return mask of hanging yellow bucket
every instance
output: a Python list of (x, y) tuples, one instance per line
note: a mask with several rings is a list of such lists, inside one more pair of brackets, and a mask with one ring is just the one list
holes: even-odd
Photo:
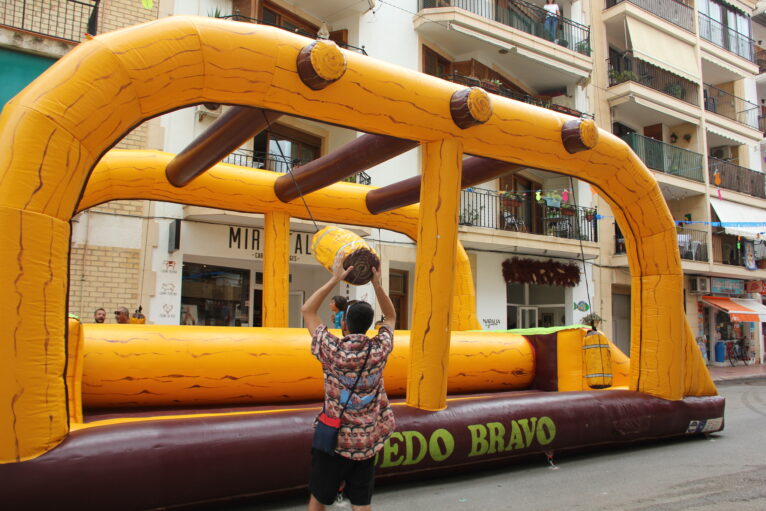
[(610, 347), (607, 338), (602, 334), (596, 331), (592, 330), (585, 335), (583, 343), (583, 359), (584, 369), (583, 373), (588, 386), (593, 389), (601, 389), (611, 387), (613, 379), (611, 361)]
[(372, 278), (372, 268), (380, 269), (380, 260), (376, 252), (359, 236), (345, 229), (332, 226), (328, 226), (315, 233), (312, 242), (312, 251), (318, 262), (331, 271), (337, 254), (344, 253), (344, 259), (343, 268), (354, 266), (352, 272), (346, 277), (345, 281), (353, 285), (362, 285), (368, 283)]

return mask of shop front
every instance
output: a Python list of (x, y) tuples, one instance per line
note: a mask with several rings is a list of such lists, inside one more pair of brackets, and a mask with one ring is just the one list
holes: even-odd
[(711, 295), (702, 296), (699, 304), (704, 334), (707, 344), (709, 363), (718, 366), (729, 365), (733, 358), (735, 366), (748, 362), (763, 360), (763, 336), (761, 332), (761, 323), (766, 321), (766, 309), (759, 299), (746, 298), (747, 294), (744, 280), (713, 277), (711, 281)]

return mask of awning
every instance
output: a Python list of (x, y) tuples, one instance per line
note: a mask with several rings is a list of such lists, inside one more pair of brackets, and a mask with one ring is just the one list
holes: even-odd
[(706, 122), (706, 130), (727, 140), (733, 142), (738, 145), (747, 145), (748, 143), (747, 139), (724, 128), (717, 126), (711, 122)]
[(632, 50), (648, 61), (670, 72), (692, 81), (698, 82), (701, 75), (697, 65), (698, 61), (693, 47), (672, 36), (630, 17), (626, 17), (627, 28), (630, 36)]
[(766, 210), (764, 210), (745, 205), (727, 201), (723, 201), (710, 196), (710, 202), (719, 218), (724, 225), (725, 232), (732, 235), (743, 236), (750, 238), (756, 238), (758, 234), (766, 233)]
[(733, 299), (721, 297), (703, 296), (702, 300), (712, 306), (723, 311), (728, 313), (732, 321), (745, 322), (755, 322), (766, 321), (766, 308), (755, 300), (739, 299)]

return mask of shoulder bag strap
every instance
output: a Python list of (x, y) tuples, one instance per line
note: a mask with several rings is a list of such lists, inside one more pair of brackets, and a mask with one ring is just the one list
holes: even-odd
[(372, 346), (372, 340), (368, 339), (369, 344), (364, 364), (363, 365), (359, 372), (353, 387), (351, 389), (348, 397), (339, 415), (339, 420), (341, 419), (356, 388), (363, 372), (367, 365), (369, 358)]

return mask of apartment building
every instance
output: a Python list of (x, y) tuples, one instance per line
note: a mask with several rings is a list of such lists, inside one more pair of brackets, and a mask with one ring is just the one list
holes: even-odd
[[(759, 319), (761, 269), (747, 270), (748, 260), (766, 259), (757, 224), (766, 210), (766, 191), (761, 167), (766, 81), (761, 81), (759, 40), (766, 39), (754, 4), (702, 2), (692, 6), (674, 0), (560, 1), (560, 18), (547, 22), (542, 1), (508, 0), (325, 0), (218, 0), (160, 1), (150, 11), (126, 0), (96, 3), (59, 1), (60, 5), (91, 5), (72, 34), (44, 33), (51, 24), (0, 14), (1, 52), (12, 51), (31, 61), (45, 57), (51, 62), (78, 41), (90, 21), (97, 19), (97, 33), (164, 15), (201, 15), (275, 26), (314, 38), (329, 38), (351, 51), (568, 115), (594, 118), (600, 127), (624, 139), (654, 173), (678, 226), (679, 249), (686, 276), (686, 309), (690, 322), (714, 360), (717, 339), (748, 338), (751, 351), (763, 356), (761, 322), (733, 321), (745, 306)], [(504, 177), (461, 191), (460, 239), (469, 254), (474, 272), (479, 319), (486, 329), (572, 324), (593, 311), (605, 319), (601, 326), (622, 348), (629, 351), (630, 283), (625, 244), (610, 208), (589, 185), (542, 169), (513, 167)], [(85, 212), (73, 222), (71, 309), (88, 319), (94, 306), (142, 305), (150, 323), (260, 326), (263, 269), (262, 216), (167, 203), (120, 201)], [(337, 150), (362, 135), (356, 131), (283, 115), (261, 132), (247, 137), (225, 162), (282, 173)], [(138, 127), (120, 146), (180, 152), (215, 123), (228, 106), (204, 104), (173, 112)], [(379, 250), (384, 261), (384, 280), (399, 310), (400, 328), (410, 327), (415, 251), (413, 242), (400, 234), (353, 226)], [(300, 326), (299, 304), (325, 280), (309, 249), (314, 224), (295, 218), (291, 219), (290, 326)], [(349, 179), (382, 187), (420, 173), (421, 149), (415, 148)], [(340, 287), (337, 292), (353, 298), (372, 298), (369, 289)], [(555, 275), (586, 267), (582, 278), (554, 279)], [(24, 38), (62, 48), (58, 53), (25, 44)], [(118, 23), (107, 15), (121, 5), (124, 9)], [(46, 62), (30, 64), (30, 77), (40, 72)], [(51, 11), (47, 16), (71, 19), (69, 11)]]

